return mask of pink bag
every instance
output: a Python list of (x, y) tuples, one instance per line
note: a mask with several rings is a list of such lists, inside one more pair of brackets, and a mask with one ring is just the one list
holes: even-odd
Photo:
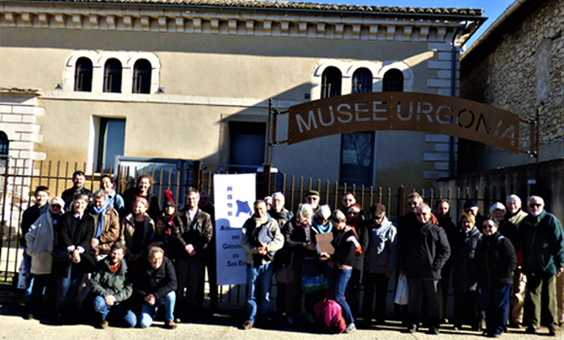
[(314, 307), (315, 319), (316, 326), (319, 332), (324, 333), (340, 334), (346, 329), (346, 325), (342, 316), (341, 306), (334, 300), (326, 297), (321, 301), (317, 303)]

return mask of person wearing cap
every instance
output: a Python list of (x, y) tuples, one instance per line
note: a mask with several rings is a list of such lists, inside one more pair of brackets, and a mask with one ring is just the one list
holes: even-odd
[(320, 196), (318, 191), (313, 190), (309, 190), (306, 194), (304, 198), (305, 198), (305, 202), (304, 203), (310, 204), (315, 212), (318, 208), (320, 203)]
[(362, 211), (359, 205), (356, 203), (350, 206), (346, 214), (346, 219), (347, 225), (351, 227), (355, 232), (358, 238), (359, 244), (353, 265), (352, 273), (347, 286), (346, 297), (352, 313), (356, 316), (359, 312), (361, 284), (361, 280), (364, 264), (364, 254), (368, 246), (369, 239), (363, 216)]
[[(364, 271), (363, 279), (364, 285), (363, 314), (366, 326), (370, 326), (372, 317), (375, 316), (377, 324), (384, 324), (385, 322), (389, 279), (395, 269), (397, 260), (397, 228), (387, 219), (384, 204), (376, 203), (370, 209), (370, 219), (366, 221), (366, 228), (369, 238), (368, 247), (365, 254)], [(373, 308), (374, 300), (374, 292), (376, 292), (375, 313)]]
[[(522, 328), (525, 298), (526, 284), (527, 280), (522, 269), (522, 251), (520, 248), (517, 254), (517, 266), (514, 272), (512, 289), (510, 303), (511, 303), (510, 320), (510, 325), (517, 328)], [(520, 197), (514, 194), (510, 194), (506, 199), (506, 203), (507, 211), (504, 219), (515, 225), (518, 233), (520, 224), (528, 214), (522, 210), (522, 203)]]
[(480, 214), (478, 205), (475, 200), (469, 199), (467, 200), (466, 200), (463, 206), (463, 208), (465, 212), (473, 214), (475, 217), (475, 221), (477, 226), (481, 226), (484, 221), (485, 221), (485, 217), (481, 214)]
[[(542, 320), (546, 320), (550, 335), (555, 336), (559, 334), (558, 326), (556, 277), (561, 275), (564, 271), (564, 235), (561, 224), (557, 217), (544, 209), (545, 205), (543, 197), (531, 196), (528, 200), (529, 214), (521, 223), (519, 229), (523, 254), (523, 271), (527, 277), (527, 290), (525, 304), (524, 324), (527, 328), (527, 333), (537, 333), (541, 322), (541, 313), (548, 310), (548, 315), (543, 315)], [(548, 298), (542, 298), (543, 294)]]
[[(44, 311), (47, 317), (55, 314), (55, 303), (57, 292), (56, 277), (53, 273), (53, 258), (52, 254), (58, 238), (58, 234), (60, 230), (60, 220), (63, 213), (65, 202), (59, 197), (54, 197), (49, 200), (49, 210), (38, 218), (30, 227), (25, 236), (26, 244), (26, 252), (31, 258), (31, 264), (30, 271), (34, 276), (34, 282), (30, 299), (26, 303), (26, 307), (29, 319), (36, 317), (38, 312)], [(42, 307), (41, 302), (43, 299), (44, 289), (47, 297), (47, 307)]]
[(176, 309), (176, 314), (178, 318), (195, 318), (201, 316), (205, 278), (205, 266), (206, 252), (213, 235), (213, 229), (210, 215), (200, 209), (198, 204), (200, 198), (199, 193), (195, 188), (189, 187), (186, 191), (185, 207), (179, 213), (182, 223), (179, 232), (184, 242), (178, 250), (175, 265), (178, 280), (177, 293), (178, 302)]
[(106, 257), (110, 252), (112, 246), (121, 236), (121, 229), (118, 212), (110, 205), (110, 202), (107, 198), (107, 193), (102, 189), (98, 189), (93, 194), (92, 204), (89, 208), (89, 213), (94, 219), (94, 228), (91, 246), (94, 251), (98, 261)]

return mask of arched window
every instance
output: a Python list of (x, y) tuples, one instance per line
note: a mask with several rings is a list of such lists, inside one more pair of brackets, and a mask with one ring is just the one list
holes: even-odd
[(403, 85), (404, 79), (403, 74), (400, 70), (396, 69), (391, 69), (384, 74), (383, 81), (383, 91), (396, 91), (403, 92), (404, 88), (404, 83)]
[(341, 95), (341, 91), (342, 75), (339, 69), (335, 67), (328, 67), (323, 71), (322, 77), (321, 98), (325, 98), (337, 96)]
[(141, 59), (136, 62), (134, 66), (133, 83), (132, 93), (141, 93), (150, 94), (152, 67), (150, 62), (145, 59)]
[(9, 142), (8, 137), (6, 133), (2, 131), (0, 131), (0, 159), (4, 160), (8, 158), (9, 152)]
[(122, 71), (122, 66), (120, 61), (116, 59), (110, 59), (105, 63), (104, 76), (104, 85), (103, 92), (121, 93)]
[(89, 58), (82, 57), (77, 60), (75, 70), (75, 80), (74, 91), (91, 92), (92, 88), (92, 77), (93, 67), (92, 62)]
[(373, 79), (371, 71), (365, 68), (358, 68), (354, 73), (352, 79), (352, 93), (363, 93), (372, 92), (372, 85)]

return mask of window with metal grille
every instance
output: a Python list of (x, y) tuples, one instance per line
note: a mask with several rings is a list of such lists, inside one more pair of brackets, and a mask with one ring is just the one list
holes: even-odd
[(0, 131), (0, 159), (2, 159), (3, 160), (8, 158), (9, 152), (9, 142), (8, 137), (6, 133), (2, 131)]
[(151, 63), (145, 59), (141, 59), (136, 62), (134, 66), (133, 83), (132, 93), (143, 93), (148, 94), (150, 93), (152, 68)]
[(75, 78), (74, 91), (88, 92), (92, 92), (92, 77), (93, 67), (92, 62), (89, 58), (82, 57), (77, 60), (75, 68)]
[(342, 75), (339, 69), (335, 67), (329, 67), (324, 70), (322, 75), (321, 98), (325, 98), (337, 96), (341, 95), (341, 91)]
[(384, 74), (383, 81), (383, 91), (396, 91), (403, 92), (404, 88), (403, 84), (404, 80), (403, 74), (400, 70), (396, 69), (391, 69)]
[(369, 69), (363, 68), (359, 68), (353, 73), (352, 82), (352, 93), (363, 93), (372, 92), (372, 85), (373, 79), (372, 74)]
[(122, 66), (120, 61), (116, 59), (110, 59), (105, 63), (104, 74), (104, 85), (103, 92), (121, 93), (122, 71)]

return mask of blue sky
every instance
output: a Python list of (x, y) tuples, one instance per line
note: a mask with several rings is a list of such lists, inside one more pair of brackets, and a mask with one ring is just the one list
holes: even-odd
[(475, 8), (484, 10), (483, 16), (489, 18), (474, 35), (466, 45), (466, 49), (494, 22), (515, 0), (427, 0), (342, 0), (302, 0), (307, 2), (341, 4), (359, 5), (405, 7), (420, 7), (443, 8)]

